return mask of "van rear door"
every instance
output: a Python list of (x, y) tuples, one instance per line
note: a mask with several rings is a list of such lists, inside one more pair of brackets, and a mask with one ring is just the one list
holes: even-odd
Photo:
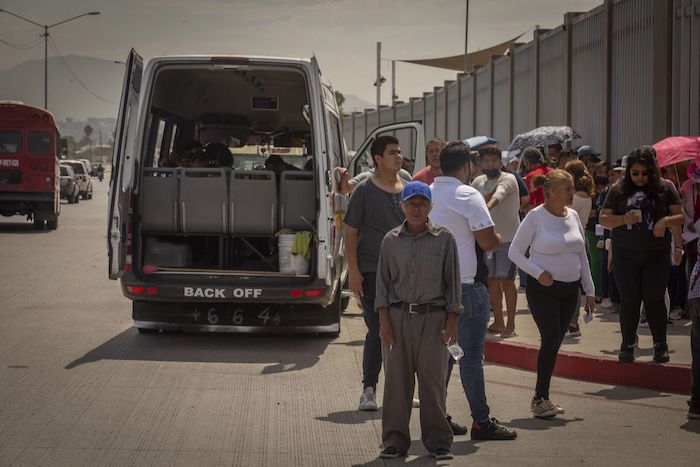
[(410, 122), (396, 123), (378, 127), (368, 136), (358, 149), (356, 153), (353, 157), (348, 168), (350, 178), (368, 170), (373, 166), (370, 148), (373, 142), (377, 137), (385, 135), (395, 135), (400, 140), (403, 155), (414, 162), (413, 174), (424, 167), (426, 163), (425, 158), (425, 142), (424, 129), (422, 123), (416, 121)]
[(118, 279), (124, 272), (127, 260), (127, 243), (131, 241), (128, 227), (131, 193), (134, 176), (136, 154), (134, 153), (137, 133), (138, 108), (143, 68), (143, 59), (132, 49), (127, 60), (119, 111), (116, 133), (109, 192), (110, 198), (107, 236), (109, 263), (109, 279)]

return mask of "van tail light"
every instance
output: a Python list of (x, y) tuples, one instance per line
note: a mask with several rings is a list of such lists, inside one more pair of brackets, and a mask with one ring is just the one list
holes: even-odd
[(325, 290), (323, 289), (313, 289), (309, 290), (305, 290), (303, 294), (307, 297), (319, 297), (324, 295)]
[(127, 290), (128, 292), (133, 294), (140, 295), (144, 294), (146, 290), (146, 288), (142, 286), (127, 286)]
[(294, 289), (290, 291), (290, 296), (293, 297), (298, 298), (303, 296), (303, 291), (299, 289)]

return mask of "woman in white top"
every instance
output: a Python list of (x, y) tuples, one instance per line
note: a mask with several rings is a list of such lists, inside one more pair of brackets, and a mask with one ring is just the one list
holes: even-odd
[[(528, 273), (526, 291), (528, 304), (541, 336), (541, 343), (537, 364), (537, 381), (535, 395), (531, 404), (531, 410), (536, 417), (551, 418), (564, 410), (549, 400), (549, 387), (558, 351), (578, 302), (581, 285), (585, 291), (587, 307), (592, 312), (595, 306), (595, 291), (586, 252), (584, 231), (576, 211), (568, 207), (572, 203), (575, 190), (571, 174), (559, 169), (533, 179), (533, 185), (544, 187), (545, 203), (531, 210), (521, 223), (509, 250), (509, 258), (520, 268)], [(524, 255), (529, 248), (529, 258)]]

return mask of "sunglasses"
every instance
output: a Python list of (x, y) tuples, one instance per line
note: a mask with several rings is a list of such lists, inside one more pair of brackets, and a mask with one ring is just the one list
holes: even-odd
[(640, 176), (645, 177), (649, 176), (649, 172), (647, 171), (631, 171), (630, 174), (632, 177), (636, 177)]

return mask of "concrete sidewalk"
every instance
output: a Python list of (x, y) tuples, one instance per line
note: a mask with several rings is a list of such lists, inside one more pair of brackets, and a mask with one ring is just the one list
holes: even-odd
[[(580, 337), (574, 338), (567, 336), (562, 345), (555, 374), (582, 380), (635, 386), (680, 393), (689, 392), (691, 355), (690, 350), (690, 320), (675, 321), (668, 326), (668, 340), (671, 363), (662, 365), (653, 363), (653, 344), (649, 328), (641, 325), (638, 330), (639, 346), (635, 353), (637, 358), (634, 364), (617, 364), (617, 356), (621, 342), (619, 315), (611, 310), (597, 306), (593, 321), (587, 324), (583, 320), (583, 309), (579, 322), (582, 333)], [(488, 361), (528, 370), (536, 370), (536, 357), (540, 341), (539, 333), (528, 308), (524, 291), (519, 291), (515, 328), (518, 336), (505, 339), (498, 334), (488, 334), (485, 353)]]

